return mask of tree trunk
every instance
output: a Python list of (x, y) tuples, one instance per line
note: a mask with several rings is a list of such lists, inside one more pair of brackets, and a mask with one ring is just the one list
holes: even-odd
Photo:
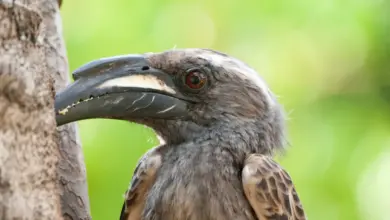
[(82, 152), (78, 139), (75, 125), (67, 125), (56, 130), (56, 126), (54, 110), (54, 100), (55, 92), (66, 85), (69, 80), (66, 54), (61, 31), (61, 22), (57, 0), (0, 0), (0, 216), (0, 220), (27, 219), (90, 219), (86, 180), (86, 175)]

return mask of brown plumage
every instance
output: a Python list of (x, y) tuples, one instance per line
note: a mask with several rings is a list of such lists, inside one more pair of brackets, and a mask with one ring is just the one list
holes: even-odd
[(89, 118), (114, 118), (142, 124), (152, 128), (163, 141), (161, 145), (150, 150), (141, 158), (134, 173), (120, 216), (121, 220), (294, 220), (306, 220), (302, 206), (290, 177), (272, 158), (275, 152), (284, 148), (284, 115), (281, 107), (266, 84), (253, 69), (244, 63), (225, 54), (210, 50), (200, 49), (184, 49), (136, 56), (132, 55), (108, 58), (92, 62), (78, 69), (74, 74), (77, 81), (56, 98), (57, 118), (58, 124)]
[[(254, 211), (258, 220), (306, 220), (303, 208), (289, 174), (279, 165), (269, 157), (259, 154), (251, 154), (246, 158), (242, 172), (242, 184), (246, 197)], [(145, 203), (146, 194), (147, 194), (156, 177), (156, 172), (161, 165), (162, 154), (157, 150), (162, 147), (158, 147), (153, 149), (143, 156), (136, 168), (129, 189), (125, 195), (125, 201), (121, 213), (120, 220), (141, 220)]]
[(152, 149), (143, 156), (137, 165), (132, 178), (129, 189), (126, 193), (125, 197), (125, 201), (122, 210), (120, 219), (140, 219), (145, 205), (146, 200), (146, 196), (150, 188), (153, 184), (156, 177), (156, 171), (160, 168), (161, 164), (162, 156), (158, 151), (159, 147)]
[(245, 160), (245, 164), (242, 173), (243, 186), (246, 196), (255, 212), (258, 219), (272, 219), (301, 220), (305, 219), (303, 208), (289, 174), (279, 165), (269, 157), (259, 154), (252, 154)]

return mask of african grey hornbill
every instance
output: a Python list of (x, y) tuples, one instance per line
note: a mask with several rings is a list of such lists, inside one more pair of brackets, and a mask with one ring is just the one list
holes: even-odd
[(151, 127), (163, 141), (160, 145), (148, 151), (140, 160), (135, 170), (120, 217), (121, 220), (255, 220), (300, 220), (306, 218), (302, 206), (289, 175), (271, 157), (278, 150), (282, 150), (284, 143), (284, 118), (282, 109), (265, 83), (254, 70), (242, 62), (225, 54), (207, 49), (179, 49), (158, 53), (149, 53), (141, 55), (128, 55), (105, 58), (91, 62), (76, 70), (73, 74), (75, 82), (57, 95), (55, 103), (58, 126), (71, 122), (91, 118), (111, 118), (131, 121)]

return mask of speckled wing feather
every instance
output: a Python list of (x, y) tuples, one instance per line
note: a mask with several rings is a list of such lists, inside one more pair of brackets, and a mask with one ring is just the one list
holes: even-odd
[(260, 154), (252, 154), (246, 159), (242, 173), (243, 186), (246, 196), (249, 201), (259, 220), (305, 220), (306, 218), (303, 208), (291, 179), (287, 172), (271, 158)]
[(125, 199), (120, 216), (120, 220), (141, 220), (142, 214), (144, 208), (146, 195), (150, 188), (153, 184), (155, 180), (156, 173), (161, 165), (162, 157), (161, 153), (159, 151), (160, 147), (156, 147), (147, 152), (140, 160), (137, 165), (132, 178), (128, 191), (126, 192)]

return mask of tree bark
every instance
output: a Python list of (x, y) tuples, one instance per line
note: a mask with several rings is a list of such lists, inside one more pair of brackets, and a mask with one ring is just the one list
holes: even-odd
[(61, 31), (61, 22), (57, 0), (0, 0), (0, 216), (0, 220), (27, 219), (90, 219), (86, 180), (86, 175), (82, 152), (78, 139), (76, 128), (74, 124), (63, 126), (57, 130), (54, 111), (54, 97), (57, 90), (63, 88), (69, 81), (67, 59)]

